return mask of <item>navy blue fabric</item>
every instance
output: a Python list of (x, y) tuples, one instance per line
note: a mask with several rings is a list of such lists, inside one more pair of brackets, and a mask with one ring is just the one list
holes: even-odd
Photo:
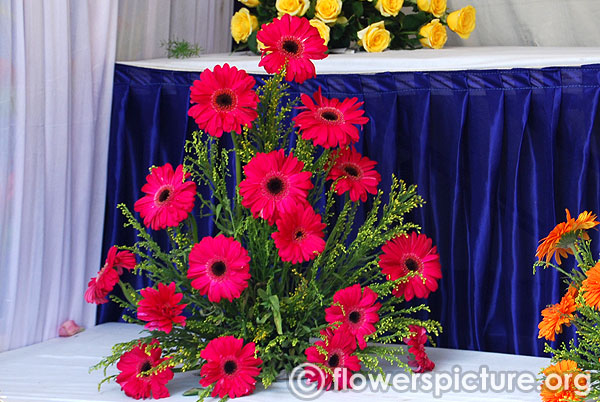
[[(543, 342), (537, 338), (540, 311), (545, 305), (557, 302), (564, 287), (556, 273), (550, 269), (532, 276), (532, 266), (538, 241), (564, 218), (564, 208), (574, 213), (584, 210), (600, 211), (600, 65), (577, 68), (561, 68), (442, 72), (413, 72), (366, 75), (323, 75), (299, 85), (292, 84), (292, 94), (313, 93), (320, 86), (327, 97), (359, 97), (370, 120), (357, 147), (366, 155), (377, 161), (383, 189), (389, 188), (392, 172), (418, 187), (427, 204), (411, 217), (438, 246), (444, 275), (439, 290), (429, 298), (433, 318), (440, 320), (445, 329), (437, 345), (444, 347), (524, 354), (543, 355)], [(115, 205), (121, 202), (131, 207), (138, 198), (150, 165), (179, 164), (182, 159), (182, 147), (187, 135), (197, 127), (186, 115), (189, 104), (189, 87), (199, 73), (164, 71), (117, 65), (115, 72), (103, 255), (114, 244), (131, 244), (135, 239), (134, 232), (122, 228), (123, 220)], [(99, 307), (98, 322), (118, 320), (120, 313), (116, 306), (109, 304)], [(128, 278), (138, 286), (146, 285), (142, 278)], [(211, 228), (203, 224), (206, 235)]]

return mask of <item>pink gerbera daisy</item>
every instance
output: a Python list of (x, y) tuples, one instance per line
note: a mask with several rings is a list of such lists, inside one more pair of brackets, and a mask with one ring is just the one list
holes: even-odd
[(161, 283), (158, 284), (158, 290), (148, 287), (139, 291), (143, 298), (138, 304), (137, 316), (140, 320), (149, 322), (144, 326), (150, 330), (158, 330), (170, 333), (174, 323), (185, 327), (186, 321), (186, 317), (180, 314), (188, 304), (180, 304), (184, 294), (175, 292), (176, 288), (175, 282), (171, 282), (168, 286)]
[[(350, 383), (351, 374), (347, 371), (358, 371), (361, 367), (359, 358), (353, 354), (356, 350), (356, 342), (354, 336), (346, 330), (340, 329), (333, 331), (330, 327), (320, 332), (326, 339), (315, 342), (314, 346), (307, 348), (305, 352), (308, 362), (313, 364), (305, 368), (305, 376), (309, 382), (317, 382), (318, 389), (324, 389), (329, 390), (334, 382), (334, 375), (335, 379), (334, 388), (339, 390), (351, 388)], [(334, 374), (328, 373), (316, 365), (322, 365), (330, 369)], [(325, 353), (319, 349), (324, 349)]]
[(260, 216), (268, 221), (271, 226), (281, 214), (288, 212), (297, 204), (305, 205), (308, 191), (314, 187), (310, 180), (311, 172), (302, 171), (305, 164), (292, 155), (286, 157), (283, 150), (276, 150), (269, 153), (257, 153), (244, 168), (246, 179), (241, 182), (239, 188), (243, 206), (250, 209), (255, 218)]
[(432, 245), (432, 240), (423, 235), (413, 232), (409, 235), (401, 235), (387, 242), (382, 248), (383, 253), (380, 257), (379, 265), (382, 269), (383, 274), (387, 276), (388, 280), (395, 280), (406, 277), (411, 273), (418, 273), (399, 285), (393, 292), (396, 297), (404, 296), (405, 300), (410, 300), (414, 297), (421, 298), (427, 298), (431, 292), (436, 291), (438, 287), (437, 281), (442, 277), (440, 262), (436, 247)]
[(256, 109), (259, 99), (253, 88), (256, 82), (254, 78), (243, 71), (225, 64), (221, 66), (215, 66), (214, 71), (207, 69), (202, 72), (199, 80), (195, 80), (191, 87), (190, 102), (195, 105), (189, 109), (188, 115), (194, 118), (200, 129), (204, 130), (209, 134), (216, 137), (221, 137), (224, 132), (236, 132), (240, 135), (242, 126), (252, 127), (252, 123), (258, 116)]
[(243, 345), (243, 339), (239, 339), (232, 336), (226, 336), (212, 339), (201, 352), (200, 356), (207, 361), (202, 367), (200, 374), (202, 378), (199, 383), (204, 387), (214, 384), (211, 396), (222, 398), (226, 396), (233, 398), (244, 396), (253, 392), (255, 388), (256, 378), (262, 370), (258, 366), (263, 363), (261, 359), (255, 357), (256, 350), (253, 342)]
[(364, 203), (367, 199), (367, 193), (373, 194), (377, 194), (377, 186), (381, 180), (381, 176), (373, 167), (378, 163), (363, 156), (352, 147), (351, 148), (338, 150), (333, 156), (335, 159), (335, 163), (327, 177), (328, 180), (335, 180), (339, 179), (335, 188), (337, 194), (340, 195), (349, 191), (351, 200), (356, 203), (359, 199)]
[(147, 182), (142, 188), (142, 192), (148, 194), (135, 202), (134, 210), (140, 213), (145, 225), (155, 230), (163, 229), (169, 226), (177, 226), (187, 217), (194, 207), (194, 198), (196, 194), (196, 183), (189, 181), (183, 181), (190, 176), (183, 173), (183, 166), (179, 165), (174, 172), (171, 165), (168, 163), (163, 166), (153, 168), (150, 173), (146, 178)]
[(287, 82), (294, 80), (298, 83), (302, 83), (307, 79), (315, 77), (316, 71), (311, 59), (317, 60), (325, 58), (327, 49), (317, 29), (310, 25), (307, 19), (285, 14), (280, 18), (274, 19), (272, 23), (262, 25), (261, 29), (257, 34), (257, 40), (263, 44), (262, 50), (262, 56), (259, 66), (263, 66), (268, 73), (278, 73), (287, 63), (286, 78)]
[(119, 252), (117, 246), (112, 246), (109, 250), (104, 266), (100, 270), (95, 277), (91, 278), (88, 284), (88, 288), (85, 293), (84, 297), (87, 303), (103, 304), (108, 302), (107, 296), (118, 282), (123, 268), (128, 269), (133, 269), (137, 263), (135, 257), (131, 252), (126, 250)]
[(191, 284), (193, 288), (198, 289), (201, 295), (208, 295), (208, 299), (212, 302), (219, 302), (223, 297), (230, 301), (239, 297), (248, 284), (250, 278), (249, 267), (250, 258), (247, 252), (238, 241), (222, 234), (215, 237), (205, 237), (198, 243), (193, 246), (189, 258), (189, 266), (187, 277), (193, 280)]
[(356, 126), (362, 126), (370, 120), (364, 116), (364, 110), (359, 108), (364, 104), (356, 98), (344, 99), (341, 103), (337, 98), (329, 99), (322, 96), (320, 86), (318, 91), (314, 93), (314, 101), (306, 94), (301, 94), (301, 98), (303, 105), (299, 109), (306, 109), (297, 115), (294, 119), (296, 125), (302, 133), (302, 138), (308, 140), (313, 140), (314, 144), (323, 146), (325, 148), (330, 148), (338, 146), (345, 147), (359, 140), (359, 130)]
[(325, 246), (323, 229), (327, 226), (321, 222), (321, 216), (315, 213), (313, 209), (310, 205), (298, 204), (288, 212), (280, 216), (277, 220), (277, 225), (278, 231), (271, 235), (275, 242), (279, 255), (284, 262), (298, 263), (311, 260), (323, 251)]
[(409, 331), (414, 334), (403, 340), (409, 347), (408, 352), (412, 354), (408, 362), (409, 366), (413, 369), (414, 372), (421, 373), (430, 371), (435, 368), (435, 363), (429, 359), (425, 350), (425, 344), (427, 343), (428, 339), (425, 328), (417, 325), (409, 325)]
[(382, 305), (376, 302), (378, 295), (367, 286), (363, 290), (359, 284), (354, 285), (340, 290), (334, 294), (332, 306), (325, 310), (325, 318), (328, 323), (341, 323), (341, 327), (346, 329), (355, 337), (361, 350), (367, 346), (365, 339), (366, 336), (375, 332), (374, 324), (379, 321), (378, 311)]
[[(161, 358), (162, 350), (159, 346), (151, 348), (144, 344), (139, 343), (133, 349), (123, 354), (117, 364), (117, 368), (120, 372), (116, 379), (116, 381), (127, 396), (137, 399), (147, 398), (151, 397), (155, 399), (169, 397), (170, 395), (166, 385), (173, 377), (173, 371), (168, 367), (151, 374), (147, 372), (170, 358)], [(153, 346), (159, 344), (158, 340), (154, 340), (149, 344)]]

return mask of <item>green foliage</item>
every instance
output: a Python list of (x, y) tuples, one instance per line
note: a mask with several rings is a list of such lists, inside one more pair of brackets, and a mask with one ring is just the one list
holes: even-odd
[(178, 58), (176, 59), (195, 57), (199, 56), (203, 49), (197, 44), (193, 44), (185, 40), (181, 40), (175, 39), (173, 40), (169, 39), (169, 40), (161, 42), (161, 47), (166, 49), (168, 58)]
[[(134, 272), (146, 275), (155, 282), (176, 283), (177, 292), (182, 293), (188, 316), (186, 328), (174, 327), (170, 334), (159, 331), (146, 331), (140, 342), (147, 343), (156, 338), (175, 371), (198, 370), (204, 363), (199, 353), (211, 339), (232, 334), (256, 345), (257, 354), (263, 361), (260, 379), (267, 388), (283, 370), (288, 372), (306, 360), (305, 351), (326, 326), (324, 309), (331, 305), (335, 292), (354, 284), (368, 285), (379, 294), (382, 302), (381, 319), (370, 339), (379, 343), (357, 353), (366, 370), (378, 370), (380, 360), (408, 369), (400, 359), (405, 349), (383, 345), (401, 342), (410, 335), (408, 326), (414, 324), (424, 326), (432, 336), (442, 331), (440, 324), (432, 320), (420, 320), (414, 317), (415, 312), (430, 311), (426, 305), (404, 308), (402, 298), (390, 297), (394, 287), (414, 275), (388, 282), (377, 264), (381, 246), (394, 237), (420, 228), (404, 219), (405, 214), (424, 204), (414, 185), (408, 185), (394, 176), (388, 192), (380, 191), (373, 199), (365, 221), (352, 236), (358, 204), (335, 194), (335, 183), (329, 185), (326, 180), (333, 156), (329, 150), (317, 150), (311, 142), (300, 139), (291, 144), (294, 128), (290, 122), (290, 113), (297, 100), (289, 100), (282, 72), (269, 79), (257, 92), (260, 99), (258, 117), (252, 128), (232, 136), (236, 148), (227, 150), (223, 141), (199, 131), (192, 134), (185, 146), (184, 169), (198, 186), (198, 215), (189, 217), (178, 226), (167, 230), (171, 245), (170, 251), (162, 250), (148, 229), (142, 225), (125, 205), (118, 205), (126, 220), (126, 227), (131, 227), (139, 234), (135, 245), (120, 248), (132, 251), (140, 260)], [(305, 170), (312, 172), (313, 189), (307, 198), (313, 206), (325, 204), (320, 216), (327, 225), (325, 250), (312, 261), (301, 264), (283, 263), (271, 236), (275, 229), (262, 219), (254, 219), (249, 210), (242, 207), (238, 189), (227, 187), (227, 181), (234, 173), (238, 184), (241, 179), (241, 167), (258, 153), (287, 148), (293, 154), (304, 163)], [(237, 300), (214, 303), (199, 294), (187, 277), (190, 250), (199, 240), (196, 219), (210, 217), (218, 232), (240, 241), (251, 257), (251, 279), (248, 287)], [(126, 320), (136, 323), (135, 310), (140, 297), (128, 284), (122, 286), (126, 301), (112, 297), (126, 309)], [(93, 368), (104, 368), (116, 363), (122, 354), (137, 344), (136, 340), (116, 345), (112, 354)], [(206, 390), (193, 389), (188, 392), (203, 399), (207, 394)]]

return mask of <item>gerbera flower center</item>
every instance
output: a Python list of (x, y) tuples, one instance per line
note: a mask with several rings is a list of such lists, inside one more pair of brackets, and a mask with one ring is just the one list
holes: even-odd
[(330, 111), (325, 111), (327, 112), (323, 112), (321, 116), (325, 119), (329, 121), (334, 121), (338, 120), (338, 116), (334, 113)]
[(158, 197), (158, 201), (162, 203), (168, 199), (171, 193), (170, 189), (165, 189), (160, 193)]
[(355, 166), (351, 165), (347, 165), (343, 167), (344, 172), (349, 176), (353, 178), (358, 178), (360, 175), (360, 170)]
[(359, 322), (361, 318), (361, 316), (360, 312), (356, 311), (354, 311), (349, 314), (348, 318), (350, 322), (355, 323), (355, 324)]
[(229, 375), (232, 375), (237, 369), (237, 364), (235, 361), (231, 360), (227, 360), (224, 365), (223, 368), (224, 372)]
[(294, 240), (298, 241), (302, 240), (305, 236), (305, 233), (303, 229), (297, 229), (297, 230), (294, 235)]
[(329, 367), (334, 368), (339, 366), (340, 362), (340, 357), (337, 353), (332, 355), (331, 355), (328, 361), (328, 363)]
[(332, 107), (323, 107), (318, 110), (318, 115), (324, 123), (336, 125), (344, 123), (344, 117), (342, 113), (336, 108)]
[(271, 197), (282, 198), (287, 194), (287, 190), (288, 186), (286, 180), (282, 177), (275, 175), (273, 175), (266, 180), (264, 187), (266, 191)]
[(296, 58), (301, 56), (303, 52), (304, 47), (301, 41), (294, 37), (289, 36), (287, 37), (283, 37), (280, 42), (280, 48), (282, 52), (287, 57), (291, 57)]
[(405, 265), (408, 271), (413, 272), (418, 271), (420, 266), (419, 262), (412, 258), (407, 258), (405, 262)]
[(267, 183), (267, 187), (270, 193), (274, 195), (278, 195), (283, 189), (283, 181), (279, 178), (271, 178)]
[(226, 264), (222, 261), (217, 261), (212, 264), (210, 268), (213, 275), (217, 277), (220, 277), (224, 275), (226, 271)]
[(148, 371), (152, 368), (152, 366), (149, 361), (145, 361), (140, 369), (140, 373), (144, 373)]
[(155, 199), (155, 203), (160, 206), (163, 205), (168, 202), (171, 198), (174, 191), (173, 187), (169, 185), (166, 185), (161, 188), (156, 192)]
[(213, 106), (217, 111), (221, 112), (225, 112), (230, 111), (237, 106), (237, 98), (235, 94), (231, 89), (226, 88), (215, 91), (212, 98), (212, 102)]

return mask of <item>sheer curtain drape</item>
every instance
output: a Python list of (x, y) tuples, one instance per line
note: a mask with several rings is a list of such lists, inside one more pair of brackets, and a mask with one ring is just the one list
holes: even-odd
[(45, 1), (0, 0), (0, 351), (15, 348), (56, 336), (58, 327), (63, 320), (72, 319), (89, 326), (94, 324), (96, 307), (82, 302), (87, 280), (98, 270), (104, 213), (107, 154), (118, 9), (116, 0), (88, 1), (51, 0)]
[(119, 3), (117, 60), (121, 61), (146, 59), (166, 57), (166, 50), (161, 46), (161, 42), (169, 40), (186, 40), (191, 43), (195, 43), (202, 47), (204, 53), (221, 53), (231, 51), (231, 39), (229, 31), (229, 22), (233, 13), (234, 0), (126, 0)]
[(463, 40), (453, 34), (449, 35), (448, 45), (457, 46), (600, 46), (600, 26), (597, 22), (600, 17), (600, 0), (505, 0), (501, 1), (485, 0), (448, 0), (448, 8), (456, 10), (470, 4), (477, 8), (477, 27), (469, 40)]

